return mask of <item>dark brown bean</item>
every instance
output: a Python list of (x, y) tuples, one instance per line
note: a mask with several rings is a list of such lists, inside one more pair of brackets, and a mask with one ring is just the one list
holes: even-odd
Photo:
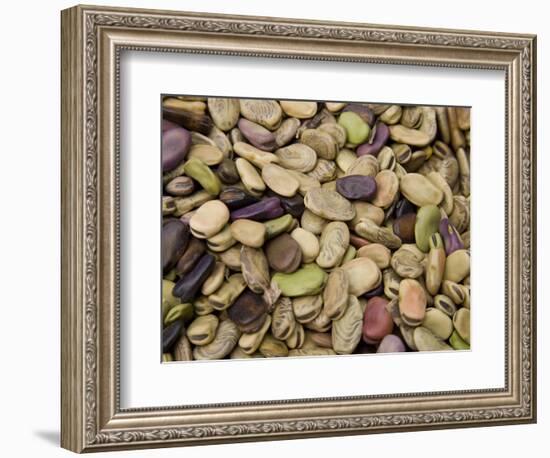
[(235, 163), (231, 159), (225, 158), (218, 166), (216, 171), (218, 176), (223, 183), (228, 184), (235, 184), (240, 181), (240, 177), (237, 170)]
[(227, 315), (239, 328), (243, 332), (249, 333), (259, 329), (264, 322), (267, 316), (267, 311), (268, 307), (261, 295), (254, 293), (248, 289), (246, 289), (227, 310)]
[(165, 187), (166, 192), (171, 195), (176, 196), (184, 196), (188, 195), (192, 193), (194, 189), (194, 183), (192, 179), (186, 176), (180, 176), (171, 180)]
[(244, 190), (236, 187), (229, 187), (220, 192), (219, 199), (231, 210), (236, 210), (240, 208), (248, 206), (253, 204), (259, 202), (258, 198), (253, 196)]
[(206, 249), (204, 242), (191, 236), (189, 243), (187, 247), (177, 262), (176, 266), (176, 270), (177, 274), (181, 276), (187, 273), (193, 266), (196, 262), (202, 255)]
[(161, 238), (162, 254), (161, 258), (162, 260), (163, 272), (167, 272), (171, 270), (185, 251), (188, 245), (190, 231), (188, 225), (176, 219), (169, 221), (162, 226), (162, 234)]
[(266, 244), (265, 251), (270, 267), (277, 272), (287, 273), (291, 273), (297, 270), (301, 263), (302, 257), (302, 252), (300, 247), (296, 241), (287, 233), (283, 233), (271, 240)]
[(393, 227), (394, 232), (403, 242), (408, 243), (415, 243), (415, 233), (416, 213), (408, 213), (394, 220)]

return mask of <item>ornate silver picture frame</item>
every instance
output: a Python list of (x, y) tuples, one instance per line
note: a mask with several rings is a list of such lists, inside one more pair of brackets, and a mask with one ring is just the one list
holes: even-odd
[[(62, 11), (62, 293), (61, 316), (62, 405), (61, 446), (76, 452), (85, 452), (310, 437), (526, 423), (536, 422), (536, 36), (530, 35), (341, 23), (289, 19), (84, 6), (78, 6)], [(505, 73), (505, 195), (505, 291), (504, 388), (438, 392), (408, 393), (230, 404), (215, 404), (189, 407), (171, 406), (125, 409), (120, 405), (119, 299), (119, 241), (120, 55), (125, 51), (208, 54), (346, 62), (499, 70)]]

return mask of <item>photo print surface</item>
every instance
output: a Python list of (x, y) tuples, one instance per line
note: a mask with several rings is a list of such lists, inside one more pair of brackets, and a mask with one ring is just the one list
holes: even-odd
[(420, 106), (358, 102), (280, 100), (174, 95), (162, 95), (161, 169), (162, 203), (162, 296), (160, 312), (162, 362), (181, 361), (342, 355), (428, 351), (470, 350), (470, 107)]

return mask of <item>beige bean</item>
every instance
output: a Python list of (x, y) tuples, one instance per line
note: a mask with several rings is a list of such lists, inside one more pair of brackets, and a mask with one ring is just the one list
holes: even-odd
[(334, 102), (325, 102), (325, 105), (327, 109), (328, 110), (335, 113), (341, 111), (346, 105), (346, 103)]
[(355, 209), (348, 200), (335, 191), (325, 189), (317, 188), (308, 191), (304, 198), (304, 204), (306, 208), (318, 216), (333, 221), (348, 221), (353, 219), (355, 215)]
[(193, 353), (194, 359), (199, 360), (205, 360), (221, 359), (228, 355), (233, 350), (236, 345), (241, 333), (236, 325), (230, 320), (228, 319), (223, 321), (219, 324), (213, 341), (206, 345), (202, 346), (198, 346), (194, 348)]
[(173, 97), (166, 97), (163, 99), (162, 106), (165, 108), (172, 108), (191, 112), (199, 114), (204, 114), (206, 108), (206, 104), (202, 101), (194, 100), (183, 100), (179, 98)]
[(292, 299), (292, 304), (293, 310), (295, 317), (298, 322), (303, 324), (308, 323), (314, 320), (321, 312), (323, 305), (323, 298), (320, 294), (318, 295), (310, 296), (306, 296), (296, 297)]
[(411, 326), (418, 326), (424, 319), (427, 302), (426, 294), (423, 288), (417, 280), (409, 279), (403, 279), (399, 286), (399, 307), (402, 318), (405, 323)]
[(354, 218), (350, 221), (350, 225), (353, 229), (357, 225), (362, 218), (367, 218), (374, 222), (376, 225), (380, 226), (383, 224), (385, 217), (384, 211), (380, 208), (370, 203), (366, 202), (358, 201), (353, 201), (353, 207), (355, 208), (356, 214)]
[(466, 297), (464, 289), (460, 285), (455, 282), (448, 280), (444, 280), (441, 285), (441, 292), (445, 295), (449, 297), (455, 304), (461, 304), (465, 301)]
[(188, 196), (184, 197), (178, 197), (174, 199), (174, 202), (176, 209), (173, 215), (177, 217), (181, 216), (187, 213), (209, 201), (215, 198), (205, 190), (200, 190)]
[(208, 98), (208, 109), (214, 123), (221, 131), (230, 131), (238, 122), (240, 110), (239, 102), (237, 99), (225, 98)]
[(443, 192), (424, 176), (418, 173), (408, 173), (400, 180), (400, 190), (406, 198), (417, 206), (438, 205), (443, 198)]
[(401, 277), (414, 279), (420, 277), (424, 272), (424, 261), (425, 257), (424, 253), (419, 250), (415, 244), (403, 244), (398, 250), (394, 252), (391, 258), (391, 265), (395, 272)]
[(453, 324), (451, 318), (443, 312), (435, 308), (426, 308), (426, 313), (423, 321), (422, 326), (428, 329), (436, 336), (443, 340), (447, 340), (453, 332)]
[(265, 184), (272, 190), (278, 194), (284, 196), (291, 197), (295, 195), (299, 188), (299, 183), (297, 179), (283, 168), (275, 164), (266, 164), (262, 170), (261, 176)]
[(208, 138), (212, 140), (217, 148), (222, 152), (224, 159), (228, 158), (232, 155), (233, 149), (232, 144), (226, 134), (221, 130), (215, 126), (214, 126), (209, 134)]
[(356, 153), (351, 150), (344, 148), (337, 153), (336, 159), (336, 163), (339, 168), (345, 173), (351, 166), (355, 162), (357, 158)]
[(390, 147), (384, 146), (380, 151), (377, 158), (379, 165), (380, 170), (387, 170), (394, 171), (396, 164), (396, 159), (394, 151)]
[(454, 204), (452, 191), (447, 182), (440, 173), (434, 171), (427, 174), (426, 177), (434, 186), (441, 190), (443, 194), (443, 198), (440, 205), (447, 215), (451, 214), (453, 210), (453, 204)]
[(459, 283), (466, 277), (470, 274), (470, 256), (467, 250), (460, 249), (455, 251), (448, 256), (446, 260), (444, 275), (444, 280), (448, 280)]
[(308, 263), (313, 262), (318, 255), (319, 255), (320, 247), (318, 238), (312, 233), (302, 228), (298, 227), (292, 231), (290, 235), (296, 241), (300, 247), (302, 251), (302, 263)]
[(316, 153), (319, 158), (330, 160), (334, 160), (339, 149), (335, 139), (330, 134), (319, 129), (305, 129), (300, 136), (300, 142), (312, 148)]
[(328, 123), (328, 122), (320, 125), (317, 130), (328, 133), (335, 141), (337, 146), (336, 152), (337, 156), (339, 149), (344, 147), (346, 140), (347, 134), (345, 129), (341, 125), (334, 123)]
[(259, 348), (261, 354), (266, 357), (283, 357), (288, 356), (289, 352), (288, 348), (285, 343), (275, 338), (270, 334), (266, 334)]
[(232, 305), (239, 295), (243, 292), (247, 285), (242, 274), (234, 274), (227, 279), (216, 292), (208, 297), (208, 301), (215, 310), (225, 310)]
[(373, 244), (366, 245), (362, 247), (357, 250), (357, 257), (367, 257), (374, 261), (375, 263), (381, 270), (386, 268), (390, 265), (391, 255), (391, 251), (385, 246), (381, 244), (375, 243), (371, 243)]
[(240, 254), (242, 246), (239, 242), (228, 249), (224, 251), (219, 254), (219, 258), (230, 270), (240, 272), (241, 270), (240, 258)]
[(419, 351), (432, 351), (453, 350), (452, 347), (447, 344), (442, 340), (426, 328), (422, 326), (419, 326), (414, 329), (413, 333), (413, 337), (415, 345)]
[(281, 122), (283, 113), (281, 107), (277, 101), (264, 99), (239, 99), (240, 107), (240, 111), (242, 116), (251, 121), (259, 124), (271, 130), (277, 129)]
[(423, 114), (421, 107), (413, 106), (407, 106), (403, 108), (402, 115), (401, 120), (400, 118), (400, 123), (406, 127), (413, 129), (419, 127), (421, 123)]
[(210, 166), (220, 164), (224, 158), (224, 154), (217, 146), (205, 145), (200, 145), (193, 145), (190, 150), (187, 157), (190, 159), (195, 158), (200, 160), (206, 164)]
[(379, 116), (379, 120), (384, 123), (390, 125), (397, 124), (401, 118), (402, 114), (402, 107), (398, 105), (392, 105)]
[(174, 347), (172, 351), (173, 356), (175, 361), (193, 361), (193, 352), (191, 344), (186, 336), (182, 335), (177, 342)]
[(263, 193), (265, 190), (265, 185), (261, 177), (257, 171), (252, 164), (245, 159), (239, 157), (235, 162), (236, 167), (240, 177), (247, 191), (248, 191), (254, 194), (257, 193)]
[(280, 101), (280, 105), (283, 110), (287, 116), (296, 118), (301, 119), (305, 119), (313, 117), (317, 111), (317, 102), (295, 101)]
[(348, 276), (349, 282), (349, 293), (355, 296), (359, 296), (377, 287), (382, 282), (382, 274), (375, 262), (370, 259), (365, 257), (356, 258), (342, 265), (342, 268)]
[(231, 233), (234, 239), (244, 245), (256, 248), (262, 247), (265, 241), (266, 233), (266, 229), (264, 224), (252, 220), (244, 219), (238, 219), (231, 224), (230, 227)]
[(268, 315), (265, 320), (261, 328), (257, 331), (253, 333), (243, 333), (240, 338), (238, 342), (239, 346), (245, 354), (250, 355), (254, 354), (258, 350), (263, 339), (266, 334), (271, 326), (271, 317), (272, 316)]
[(206, 296), (212, 294), (223, 284), (225, 273), (225, 265), (221, 262), (216, 262), (213, 270), (207, 279), (206, 279), (201, 288), (201, 293)]
[(370, 242), (379, 243), (391, 249), (396, 249), (400, 247), (402, 243), (400, 238), (394, 234), (392, 229), (387, 227), (380, 227), (368, 218), (361, 218), (354, 229), (356, 233)]
[(196, 237), (203, 239), (211, 237), (216, 234), (225, 226), (229, 219), (229, 211), (226, 205), (219, 200), (214, 200), (203, 203), (191, 218), (189, 223), (192, 234)]
[(238, 242), (232, 237), (230, 226), (228, 223), (222, 230), (213, 236), (207, 239), (207, 245), (208, 249), (214, 252), (223, 252), (227, 250)]
[(245, 159), (255, 166), (261, 169), (266, 165), (272, 163), (276, 163), (280, 160), (275, 154), (263, 151), (247, 143), (242, 142), (238, 142), (233, 145), (234, 152), (238, 155), (243, 159)]
[(218, 317), (212, 314), (207, 314), (209, 315), (200, 316), (191, 322), (186, 331), (186, 334), (190, 342), (196, 345), (206, 345), (210, 343), (214, 340), (219, 321)]
[(333, 320), (341, 318), (345, 312), (348, 304), (349, 280), (347, 272), (340, 268), (335, 268), (329, 275), (323, 293), (324, 310), (328, 317)]
[(312, 320), (304, 324), (307, 329), (312, 330), (318, 332), (326, 332), (330, 330), (332, 326), (332, 320), (328, 316), (323, 308), (319, 314)]
[(302, 347), (305, 341), (305, 332), (303, 327), (300, 323), (296, 323), (293, 333), (284, 341), (289, 349), (298, 349)]
[(363, 155), (365, 156), (358, 157), (348, 168), (345, 172), (346, 176), (353, 175), (362, 175), (374, 177), (377, 175), (380, 169), (377, 159), (371, 155)]
[(329, 220), (325, 219), (306, 209), (303, 213), (301, 219), (301, 224), (302, 228), (316, 235), (320, 235), (325, 227), (329, 222)]
[(254, 248), (244, 245), (243, 245), (241, 249), (240, 255), (241, 271), (249, 289), (256, 293), (261, 294), (270, 288), (271, 279), (270, 279), (268, 262), (264, 252), (261, 248)]
[(372, 202), (373, 205), (384, 209), (389, 207), (394, 201), (399, 190), (399, 181), (395, 173), (390, 170), (381, 170), (375, 177), (377, 188), (376, 194)]
[(312, 148), (307, 145), (299, 143), (295, 143), (276, 150), (275, 153), (279, 164), (283, 167), (290, 170), (294, 170), (298, 172), (307, 173), (314, 169), (317, 162), (317, 154)]
[(389, 126), (390, 132), (390, 138), (396, 142), (408, 144), (412, 146), (422, 147), (428, 145), (430, 142), (430, 137), (427, 133), (420, 131), (422, 130), (411, 129), (399, 124), (395, 125)]
[(470, 310), (464, 307), (456, 311), (453, 317), (453, 324), (455, 329), (462, 339), (470, 345)]
[(310, 189), (319, 188), (321, 187), (321, 183), (316, 179), (305, 174), (294, 170), (287, 169), (287, 172), (291, 174), (299, 183), (299, 188), (298, 192), (302, 195), (305, 195)]
[(350, 239), (349, 229), (345, 223), (337, 221), (329, 222), (324, 228), (320, 240), (320, 249), (319, 254), (316, 259), (317, 264), (321, 267), (326, 269), (337, 266), (341, 261), (349, 245)]
[(336, 164), (334, 161), (322, 159), (318, 159), (318, 160), (315, 166), (307, 175), (317, 180), (321, 183), (325, 183), (335, 179), (337, 169)]
[(286, 297), (281, 297), (276, 303), (273, 309), (271, 331), (275, 338), (281, 340), (286, 340), (291, 336), (295, 329), (297, 323), (296, 322), (293, 311), (292, 302), (290, 298)]
[(333, 322), (332, 337), (332, 347), (337, 354), (351, 354), (355, 349), (361, 338), (362, 333), (363, 313), (357, 297), (350, 295), (348, 299), (348, 304), (343, 316)]
[(193, 301), (193, 307), (195, 314), (199, 316), (206, 315), (211, 313), (215, 310), (214, 309), (209, 301), (207, 296), (200, 296)]

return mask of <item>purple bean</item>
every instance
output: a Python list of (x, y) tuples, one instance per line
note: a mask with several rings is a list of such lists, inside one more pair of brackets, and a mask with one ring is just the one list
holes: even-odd
[(191, 146), (191, 135), (189, 131), (180, 127), (175, 127), (162, 132), (162, 169), (164, 173), (172, 170), (178, 166), (185, 158)]
[(208, 278), (214, 267), (216, 259), (213, 255), (208, 253), (203, 255), (193, 269), (181, 278), (175, 285), (172, 292), (173, 295), (180, 298), (183, 303), (188, 302), (194, 298), (204, 282)]
[(282, 215), (284, 211), (280, 203), (280, 199), (276, 197), (271, 197), (262, 200), (256, 203), (231, 212), (231, 220), (233, 221), (239, 219), (251, 219), (257, 221), (262, 221), (276, 218)]
[(372, 143), (364, 143), (357, 147), (356, 152), (358, 157), (369, 154), (371, 155), (378, 156), (378, 154), (389, 138), (389, 129), (387, 125), (381, 122), (376, 124), (376, 129)]
[(406, 348), (404, 342), (397, 336), (393, 334), (388, 334), (381, 341), (377, 350), (377, 353), (386, 353), (405, 352)]
[(165, 119), (162, 119), (162, 132), (178, 127), (179, 127), (178, 125), (172, 122)]
[(337, 192), (348, 199), (365, 201), (369, 202), (375, 197), (377, 189), (376, 181), (371, 176), (359, 175), (349, 175), (336, 180), (336, 188)]
[(282, 196), (278, 194), (271, 190), (268, 190), (267, 195), (271, 197), (278, 197), (285, 212), (296, 218), (300, 218), (305, 209), (304, 201), (302, 196), (298, 193), (291, 197)]
[(163, 329), (162, 335), (162, 339), (163, 353), (168, 353), (180, 336), (184, 328), (184, 323), (181, 319), (172, 323)]
[(440, 222), (439, 227), (439, 231), (444, 241), (445, 249), (447, 257), (448, 256), (455, 251), (464, 248), (463, 242), (457, 232), (453, 225), (449, 222), (448, 218), (443, 218)]
[(260, 125), (252, 122), (242, 117), (238, 122), (238, 128), (246, 139), (254, 146), (259, 149), (266, 151), (272, 151), (278, 147), (275, 139), (275, 135), (272, 132)]

